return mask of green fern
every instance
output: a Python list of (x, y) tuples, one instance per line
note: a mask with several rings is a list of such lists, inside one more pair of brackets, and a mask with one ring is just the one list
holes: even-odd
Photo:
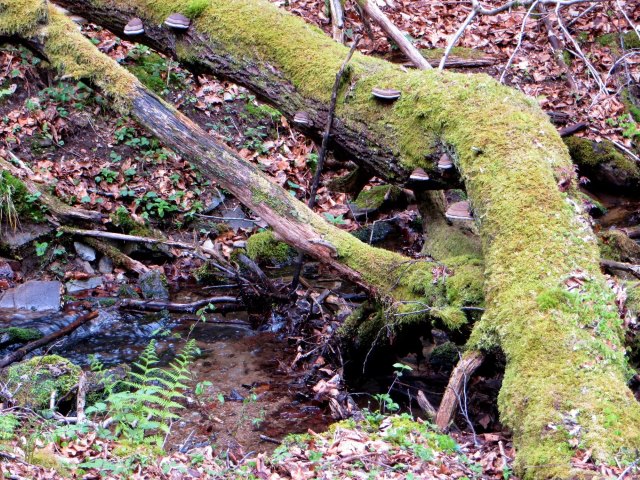
[(165, 368), (158, 367), (159, 360), (156, 350), (156, 343), (153, 339), (140, 355), (127, 379), (119, 381), (120, 387), (117, 392), (113, 387), (104, 402), (88, 408), (87, 413), (100, 413), (113, 418), (115, 437), (124, 439), (136, 444), (154, 444), (161, 447), (164, 439), (159, 433), (167, 434), (169, 430), (169, 422), (180, 417), (172, 410), (185, 408), (175, 400), (185, 397), (182, 391), (187, 388), (186, 382), (190, 380), (189, 366), (199, 351), (194, 340), (189, 340), (171, 363)]

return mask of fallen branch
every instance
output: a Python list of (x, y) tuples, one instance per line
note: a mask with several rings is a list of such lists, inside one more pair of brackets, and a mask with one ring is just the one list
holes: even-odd
[(628, 272), (640, 280), (640, 265), (636, 265), (628, 263), (604, 259), (601, 259), (600, 262), (602, 266), (611, 270), (616, 270)]
[(143, 274), (149, 271), (149, 267), (125, 254), (121, 250), (95, 238), (86, 238), (84, 241), (93, 248), (110, 258), (114, 263), (114, 264), (127, 270), (128, 271), (133, 271), (139, 274)]
[(418, 50), (406, 37), (371, 0), (357, 0), (365, 15), (369, 17), (377, 23), (382, 29), (398, 46), (401, 51), (409, 58), (416, 68), (423, 70), (427, 70), (432, 68), (428, 61), (422, 56)]
[[(221, 296), (217, 297), (212, 297), (188, 303), (177, 303), (168, 301), (156, 300), (124, 299), (120, 303), (119, 307), (124, 309), (129, 308), (148, 311), (156, 311), (167, 310), (171, 312), (194, 312), (209, 305), (226, 304), (239, 304), (243, 302), (236, 297), (228, 296)], [(228, 306), (223, 309), (229, 312)]]
[(563, 56), (564, 46), (559, 39), (549, 18), (546, 8), (543, 4), (538, 4), (537, 7), (542, 16), (542, 20), (547, 32), (550, 44), (552, 48), (556, 62), (564, 74), (567, 82), (569, 86), (574, 93), (577, 92), (577, 86), (573, 77), (573, 75)]
[(583, 122), (580, 122), (576, 124), (570, 125), (559, 130), (558, 132), (560, 136), (564, 138), (572, 135), (580, 131), (587, 129), (588, 127), (587, 123)]
[(426, 397), (422, 390), (418, 390), (417, 397), (417, 401), (420, 407), (431, 422), (437, 417), (437, 411), (429, 401)]
[(29, 343), (17, 350), (6, 356), (0, 360), (0, 368), (3, 368), (22, 359), (25, 355), (34, 350), (50, 343), (56, 339), (69, 334), (88, 321), (97, 317), (99, 313), (98, 311), (92, 311), (77, 318), (71, 323), (65, 327), (60, 329), (55, 332), (40, 339)]
[(464, 385), (472, 374), (481, 364), (484, 359), (484, 354), (478, 351), (472, 351), (465, 354), (458, 363), (452, 373), (436, 416), (436, 424), (442, 431), (446, 428), (452, 420), (459, 403), (460, 394)]
[(332, 27), (332, 35), (333, 39), (342, 44), (344, 43), (344, 15), (341, 0), (330, 0), (329, 3), (331, 13)]

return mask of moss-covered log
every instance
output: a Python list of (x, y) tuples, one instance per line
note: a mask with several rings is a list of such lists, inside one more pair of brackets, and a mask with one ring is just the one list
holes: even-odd
[[(595, 238), (565, 183), (573, 169), (565, 146), (535, 101), (498, 84), (488, 77), (434, 72), (408, 72), (382, 61), (355, 55), (338, 107), (339, 122), (335, 141), (355, 155), (361, 154), (382, 175), (400, 177), (416, 166), (433, 170), (429, 155), (443, 146), (454, 153), (478, 220), (483, 246), (486, 312), (474, 331), (470, 345), (482, 349), (502, 347), (508, 360), (499, 402), (503, 422), (513, 429), (519, 469), (525, 478), (579, 478), (589, 475), (570, 461), (580, 451), (588, 449), (596, 462), (610, 463), (640, 447), (640, 409), (625, 384), (629, 374), (621, 341), (622, 327), (613, 295), (599, 269), (599, 254)], [(413, 264), (398, 255), (366, 247), (343, 232), (338, 232), (266, 179), (256, 169), (215, 144), (202, 131), (141, 88), (140, 84), (91, 48), (67, 22), (50, 13), (50, 25), (37, 32), (52, 63), (70, 75), (88, 77), (114, 97), (116, 105), (130, 112), (162, 139), (170, 129), (169, 145), (187, 156), (262, 216), (287, 242), (339, 267), (345, 273), (360, 272), (360, 280), (385, 287), (382, 292), (413, 299), (431, 289), (433, 275), (427, 263)], [(101, 0), (93, 7), (81, 0), (69, 3), (100, 23), (118, 15), (118, 8), (145, 18), (149, 32), (175, 48), (180, 58), (194, 64), (214, 50), (217, 70), (246, 84), (263, 95), (278, 89), (278, 98), (288, 99), (286, 114), (298, 109), (308, 110), (321, 127), (334, 76), (347, 52), (314, 28), (260, 0), (213, 0), (197, 14), (191, 34), (178, 37), (158, 26), (170, 11), (188, 12), (189, 0), (122, 0), (118, 5)], [(373, 86), (401, 89), (403, 98), (391, 105), (379, 105), (369, 95)], [(31, 16), (17, 21), (14, 17), (0, 22), (23, 33), (38, 23)], [(13, 0), (17, 11), (36, 1)], [(354, 132), (367, 133), (354, 145)]]

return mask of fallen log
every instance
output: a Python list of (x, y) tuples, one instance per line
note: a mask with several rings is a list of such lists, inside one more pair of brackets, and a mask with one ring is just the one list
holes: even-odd
[(94, 311), (81, 315), (68, 325), (38, 340), (29, 343), (0, 359), (0, 368), (3, 368), (22, 359), (28, 353), (40, 347), (44, 346), (61, 337), (69, 334), (85, 323), (97, 317), (99, 313), (98, 311)]
[[(338, 105), (334, 142), (360, 152), (373, 168), (378, 165), (383, 175), (406, 178), (414, 166), (434, 170), (434, 141), (454, 153), (454, 161), (464, 180), (482, 238), (485, 269), (486, 308), (483, 317), (474, 327), (468, 349), (503, 349), (507, 362), (499, 402), (502, 422), (513, 430), (517, 469), (527, 478), (573, 478), (586, 472), (571, 463), (576, 452), (562, 428), (567, 417), (580, 424), (580, 446), (590, 449), (594, 461), (608, 463), (623, 450), (640, 447), (640, 408), (625, 383), (628, 369), (622, 344), (622, 329), (613, 294), (600, 271), (598, 250), (594, 235), (572, 197), (576, 184), (561, 192), (557, 182), (572, 166), (561, 138), (534, 101), (482, 75), (470, 76), (444, 72), (404, 71), (385, 62), (355, 54), (351, 65), (352, 87)], [(213, 142), (203, 132), (148, 92), (111, 60), (97, 54), (95, 48), (52, 10), (46, 16), (29, 2), (18, 2), (0, 14), (0, 35), (21, 31), (48, 56), (51, 64), (76, 77), (89, 78), (111, 98), (115, 106), (132, 115), (169, 146), (199, 166), (203, 174), (216, 179), (269, 223), (285, 241), (328, 263), (338, 271), (390, 299), (410, 299), (415, 304), (433, 301), (433, 265), (367, 246), (327, 224), (249, 165)], [(177, 41), (173, 33), (150, 25), (149, 30), (182, 49), (184, 61), (201, 62), (215, 49), (219, 70), (248, 73), (257, 88), (288, 100), (288, 112), (307, 103), (322, 127), (334, 74), (345, 55), (345, 49), (304, 23), (260, 0), (212, 0), (191, 31), (200, 38), (202, 50), (189, 52), (188, 34)], [(93, 7), (84, 0), (67, 2), (74, 8), (94, 9), (99, 13), (90, 19), (124, 25), (122, 10), (136, 13), (158, 25), (172, 4), (129, 0), (118, 5), (106, 0)], [(370, 97), (372, 87), (400, 89), (404, 94), (392, 105), (381, 105)], [(448, 302), (457, 302), (467, 289), (448, 290)], [(567, 281), (580, 274), (582, 287), (568, 290)]]

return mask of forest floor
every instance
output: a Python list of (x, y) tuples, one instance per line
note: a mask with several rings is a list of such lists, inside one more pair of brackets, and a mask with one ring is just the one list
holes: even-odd
[[(455, 422), (465, 431), (470, 417), (478, 435), (468, 431), (442, 435), (426, 421), (410, 422), (404, 416), (380, 413), (392, 400), (379, 397), (378, 409), (364, 410), (364, 421), (342, 421), (325, 433), (315, 433), (312, 422), (274, 451), (267, 443), (259, 454), (246, 438), (264, 433), (251, 419), (261, 418), (259, 405), (218, 401), (212, 392), (210, 400), (227, 431), (231, 428), (227, 418), (244, 418), (245, 440), (233, 448), (199, 444), (183, 435), (166, 453), (135, 452), (122, 458), (119, 441), (84, 432), (68, 432), (55, 442), (4, 436), (0, 421), (0, 438), (8, 449), (0, 451), (0, 471), (9, 478), (132, 478), (512, 478), (513, 449), (497, 418), (495, 397), (500, 381), (497, 369), (476, 376), (470, 396), (470, 413)], [(0, 157), (7, 158), (9, 150), (32, 170), (31, 180), (52, 186), (52, 192), (66, 203), (110, 215), (124, 215), (163, 231), (166, 236), (215, 250), (231, 263), (250, 237), (266, 225), (246, 212), (227, 193), (206, 181), (190, 164), (166, 149), (131, 119), (118, 117), (102, 97), (86, 84), (60, 79), (23, 48), (6, 47), (0, 53)], [(246, 89), (210, 76), (195, 77), (171, 60), (89, 24), (82, 27), (97, 47), (136, 74), (145, 84), (246, 159), (252, 160), (300, 200), (306, 201), (319, 147), (293, 128), (279, 112), (259, 101)], [(604, 5), (580, 16), (589, 6), (568, 7), (572, 36), (608, 84), (603, 92), (578, 58), (566, 58), (578, 89), (570, 89), (566, 75), (554, 60), (545, 26), (538, 18), (528, 18), (519, 50), (505, 76), (507, 83), (538, 99), (544, 109), (563, 119), (560, 127), (586, 121), (588, 128), (580, 134), (596, 140), (608, 139), (637, 154), (640, 128), (629, 112), (630, 100), (623, 93), (640, 81), (640, 55), (628, 55), (624, 75), (612, 75), (622, 54), (618, 33), (629, 29), (625, 19)], [(328, 346), (334, 330), (355, 305), (334, 292), (352, 292), (352, 286), (316, 266), (318, 281), (304, 280), (293, 301), (277, 306), (289, 324), (280, 334), (286, 347), (267, 354), (278, 359), (292, 384), (306, 378), (306, 395), (314, 399), (310, 416), (328, 415), (330, 400), (344, 394), (344, 382), (332, 380), (341, 369), (339, 354), (313, 355), (314, 350)], [(21, 249), (22, 260), (0, 261), (0, 292), (33, 279), (74, 282), (100, 277), (101, 286), (66, 295), (68, 306), (94, 308), (98, 299), (121, 297), (124, 285), (138, 290), (135, 278), (122, 267), (97, 272), (97, 262), (82, 260), (68, 237), (58, 236), (52, 228), (35, 236)], [(393, 227), (376, 243), (412, 256), (420, 253), (421, 237), (417, 208), (409, 195), (402, 204), (387, 204), (363, 217), (353, 216), (353, 198), (321, 186), (316, 209), (334, 224), (372, 241), (371, 226), (389, 222)], [(443, 48), (469, 12), (468, 4), (403, 0), (377, 0), (395, 24), (408, 33), (420, 49)], [(471, 25), (458, 44), (495, 60), (494, 66), (463, 70), (484, 73), (499, 78), (519, 38), (526, 10), (521, 9), (483, 18)], [(205, 286), (201, 279), (203, 259), (170, 249), (168, 254), (140, 247), (129, 254), (146, 264), (163, 270), (172, 294)], [(359, 47), (363, 52), (403, 61), (394, 45), (373, 25), (370, 37), (352, 4), (347, 4), (346, 39), (360, 32), (365, 36)], [(324, 1), (274, 2), (330, 33), (331, 27)], [(280, 287), (289, 283), (292, 274), (279, 263), (262, 262), (261, 266)], [(351, 165), (329, 159), (320, 184), (348, 172)], [(247, 323), (269, 329), (276, 323), (271, 312), (260, 311)], [(626, 466), (598, 471), (604, 477), (632, 476)], [(333, 295), (319, 313), (312, 305), (328, 289)], [(627, 13), (636, 24), (640, 17), (640, 4), (627, 4)], [(405, 353), (397, 361), (419, 367), (415, 357)], [(640, 213), (631, 211), (624, 221), (640, 223)], [(378, 395), (398, 378), (388, 374), (391, 380), (376, 387)], [(640, 38), (629, 37), (627, 49), (640, 47)], [(11, 236), (9, 225), (3, 225), (0, 237)], [(269, 402), (286, 393), (275, 389)], [(383, 184), (375, 177), (366, 188)], [(251, 395), (265, 394), (258, 385)], [(31, 424), (26, 431), (45, 429)], [(195, 397), (195, 381), (188, 394)], [(587, 466), (589, 458), (575, 460)], [(6, 265), (12, 275), (1, 274)]]

